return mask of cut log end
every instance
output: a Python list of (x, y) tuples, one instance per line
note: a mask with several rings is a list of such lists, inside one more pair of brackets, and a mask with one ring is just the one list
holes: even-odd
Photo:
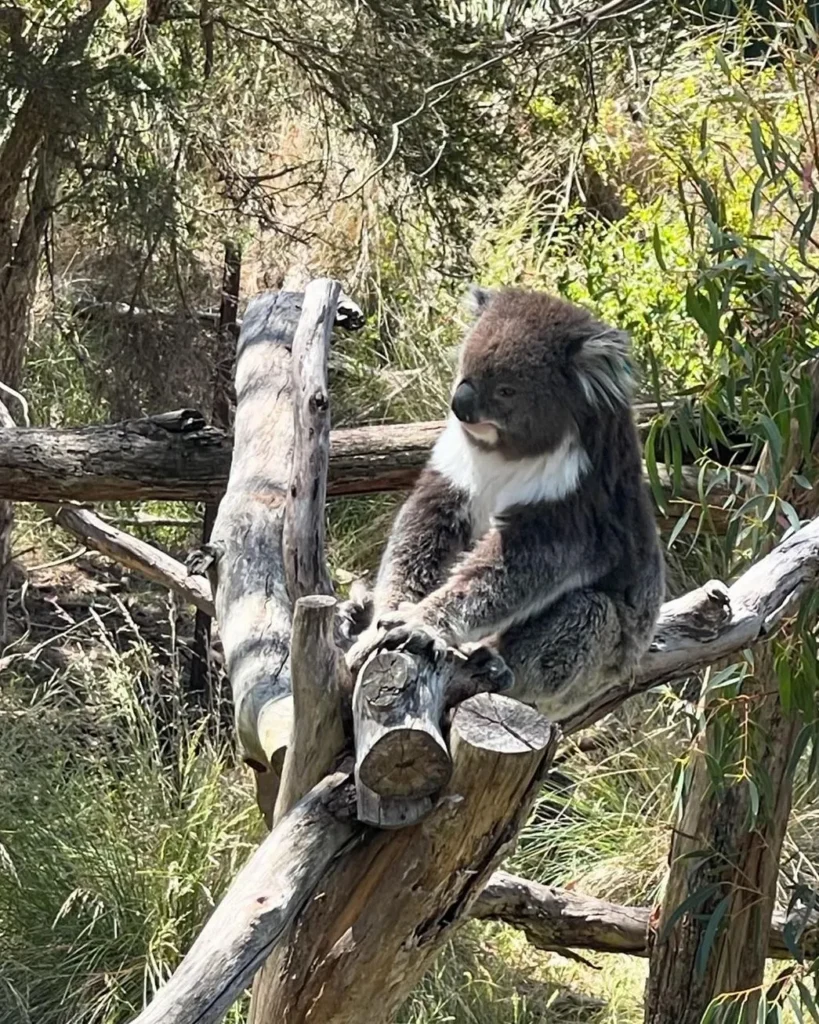
[(451, 762), (440, 726), (451, 667), (430, 656), (419, 654), (414, 656), (404, 651), (381, 651), (372, 656), (360, 672), (354, 695), (353, 705), (357, 758), (356, 771), (359, 782), (379, 796), (420, 800), (437, 792), (445, 785), (451, 775)]
[(360, 777), (356, 773), (356, 815), (359, 822), (384, 830), (401, 829), (418, 823), (428, 815), (434, 806), (432, 797), (411, 798), (401, 797), (382, 797), (375, 793), (362, 783)]
[(533, 708), (500, 694), (482, 693), (468, 699), (455, 710), (452, 726), (453, 738), (474, 748), (505, 755), (528, 754), (547, 749), (556, 739), (560, 730)]
[(379, 795), (387, 797), (412, 797), (417, 798), (434, 795), (447, 783), (451, 774), (451, 763), (447, 749), (440, 739), (425, 730), (409, 726), (391, 731), (377, 740), (361, 760), (359, 767), (359, 778), (368, 788), (376, 788)]

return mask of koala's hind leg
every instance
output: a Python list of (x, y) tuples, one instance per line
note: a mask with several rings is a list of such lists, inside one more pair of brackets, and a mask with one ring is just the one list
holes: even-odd
[(516, 680), (507, 695), (535, 705), (544, 715), (554, 720), (562, 720), (584, 705), (598, 686), (624, 677), (631, 671), (633, 659), (626, 654), (620, 617), (615, 602), (606, 594), (588, 588), (568, 593), (542, 613), (510, 628), (495, 640), (497, 649), (513, 673)]

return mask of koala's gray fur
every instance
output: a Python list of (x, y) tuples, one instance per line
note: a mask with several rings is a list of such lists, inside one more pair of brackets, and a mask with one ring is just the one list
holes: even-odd
[(639, 443), (630, 408), (631, 376), (627, 336), (595, 320), (587, 311), (547, 294), (514, 290), (495, 292), (472, 290), (476, 321), (464, 343), (453, 393), (453, 414), (414, 490), (397, 517), (382, 561), (374, 593), (374, 626), (349, 653), (354, 665), (390, 627), (428, 630), (454, 646), (478, 640), (497, 649), (515, 676), (510, 693), (562, 719), (586, 703), (600, 680), (628, 678), (651, 640), (664, 590), (662, 558), (650, 502), (642, 478)]

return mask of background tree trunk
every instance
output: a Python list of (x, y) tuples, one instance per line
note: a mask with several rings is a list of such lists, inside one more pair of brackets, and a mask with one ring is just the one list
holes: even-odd
[[(764, 748), (754, 759), (768, 771), (774, 806), (760, 794), (759, 816), (754, 827), (747, 827), (754, 809), (751, 789), (745, 779), (720, 788), (714, 786), (705, 753), (712, 739), (709, 728), (702, 731), (695, 749), (691, 780), (678, 830), (674, 834), (670, 856), (670, 870), (660, 918), (652, 938), (645, 1015), (646, 1024), (698, 1024), (712, 999), (724, 993), (745, 993), (734, 1020), (756, 1021), (775, 898), (780, 853), (790, 811), (792, 788), (787, 766), (802, 723), (797, 713), (785, 714), (781, 704), (770, 641), (754, 647), (755, 672), (742, 690), (748, 717), (745, 724), (764, 739)], [(674, 924), (672, 915), (688, 899), (694, 903)]]
[[(801, 714), (782, 705), (771, 629), (764, 629), (762, 642), (753, 645), (753, 670), (730, 708), (742, 731), (741, 759), (734, 780), (721, 785), (708, 761), (724, 741), (717, 710), (725, 705), (725, 694), (714, 695), (705, 708), (705, 723), (693, 752), (689, 786), (678, 830), (674, 834), (670, 854), (670, 868), (657, 929), (650, 934), (650, 967), (645, 1006), (645, 1024), (698, 1024), (710, 1003), (719, 995), (739, 994), (726, 1002), (726, 1020), (755, 1022), (763, 985), (769, 933), (775, 902), (780, 856), (792, 803), (791, 754), (804, 721)], [(791, 474), (815, 463), (815, 451), (805, 451), (796, 421), (791, 423), (782, 495), (792, 500)], [(815, 360), (805, 366), (814, 411), (819, 407), (819, 368)], [(800, 515), (815, 515), (818, 507), (814, 488), (797, 497)], [(758, 468), (763, 475), (771, 469), (772, 453), (768, 446), (761, 455)], [(680, 914), (679, 909), (688, 901), (688, 911)]]

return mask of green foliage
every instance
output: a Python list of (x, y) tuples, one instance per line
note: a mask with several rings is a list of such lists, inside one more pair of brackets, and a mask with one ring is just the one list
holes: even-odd
[[(554, 289), (633, 333), (642, 397), (659, 405), (646, 441), (646, 461), (658, 505), (662, 470), (679, 483), (686, 463), (698, 474), (702, 506), (727, 482), (728, 535), (708, 533), (709, 512), (694, 503), (667, 540), (675, 590), (736, 572), (809, 513), (813, 472), (795, 463), (808, 446), (814, 411), (800, 366), (817, 341), (815, 131), (808, 24), (796, 17), (777, 39), (777, 63), (763, 67), (745, 60), (743, 19), (706, 33), (664, 10), (603, 24), (577, 47), (547, 49), (545, 39), (456, 88), (435, 85), (498, 52), (503, 32), (526, 31), (552, 17), (544, 4), (404, 3), (254, 6), (230, 0), (216, 11), (210, 75), (198, 11), (182, 7), (162, 25), (146, 24), (141, 4), (113, 6), (86, 59), (48, 87), (82, 100), (59, 136), (66, 160), (26, 382), (37, 422), (72, 424), (185, 402), (210, 407), (215, 340), (194, 326), (196, 309), (218, 303), (223, 238), (244, 244), (243, 295), (265, 285), (265, 273), (299, 267), (337, 275), (371, 315), (363, 333), (337, 339), (331, 364), (334, 424), (438, 418), (446, 409), (453, 350), (464, 324), (457, 303), (465, 278)], [(189, 725), (176, 679), (158, 685), (153, 652), (140, 642), (124, 655), (101, 641), (94, 663), (66, 644), (68, 662), (44, 691), (22, 676), (4, 683), (0, 719), (0, 1020), (113, 1023), (127, 1018), (174, 965), (259, 832), (250, 799), (226, 744)], [(676, 811), (686, 792), (686, 752), (694, 729), (707, 727), (711, 785), (745, 795), (751, 828), (775, 800), (763, 765), (764, 740), (741, 692), (753, 665), (745, 659), (708, 674), (701, 718), (670, 693), (647, 695), (617, 716), (594, 750), (571, 748), (521, 838), (511, 866), (530, 876), (631, 904), (657, 899)], [(600, 971), (536, 953), (505, 928), (473, 925), (437, 965), (401, 1013), (407, 1024), (554, 1020), (558, 1024), (634, 1024), (641, 1019), (642, 964), (607, 958)], [(804, 720), (791, 760), (796, 798), (779, 893), (818, 891), (816, 648), (812, 606), (776, 650), (777, 683), (783, 706)], [(329, 512), (331, 567), (339, 585), (375, 566), (397, 496), (333, 501)], [(0, 38), (0, 124), (7, 125), (21, 94), (56, 44), (77, 4), (28, 5), (25, 56)], [(812, 1020), (813, 964), (802, 962), (796, 975), (762, 1003), (764, 1020)], [(719, 884), (677, 910), (701, 915), (700, 970), (727, 922), (727, 895)], [(82, 319), (73, 308), (77, 298), (130, 303), (164, 314), (148, 326)], [(742, 1002), (723, 998), (705, 1020), (738, 1020)], [(139, 532), (174, 550), (188, 543), (183, 530)], [(749, 499), (738, 469), (764, 455)], [(28, 520), (25, 535), (43, 543), (45, 528)], [(180, 516), (177, 506), (153, 505), (142, 512)], [(128, 517), (136, 510), (124, 504), (105, 511)]]

